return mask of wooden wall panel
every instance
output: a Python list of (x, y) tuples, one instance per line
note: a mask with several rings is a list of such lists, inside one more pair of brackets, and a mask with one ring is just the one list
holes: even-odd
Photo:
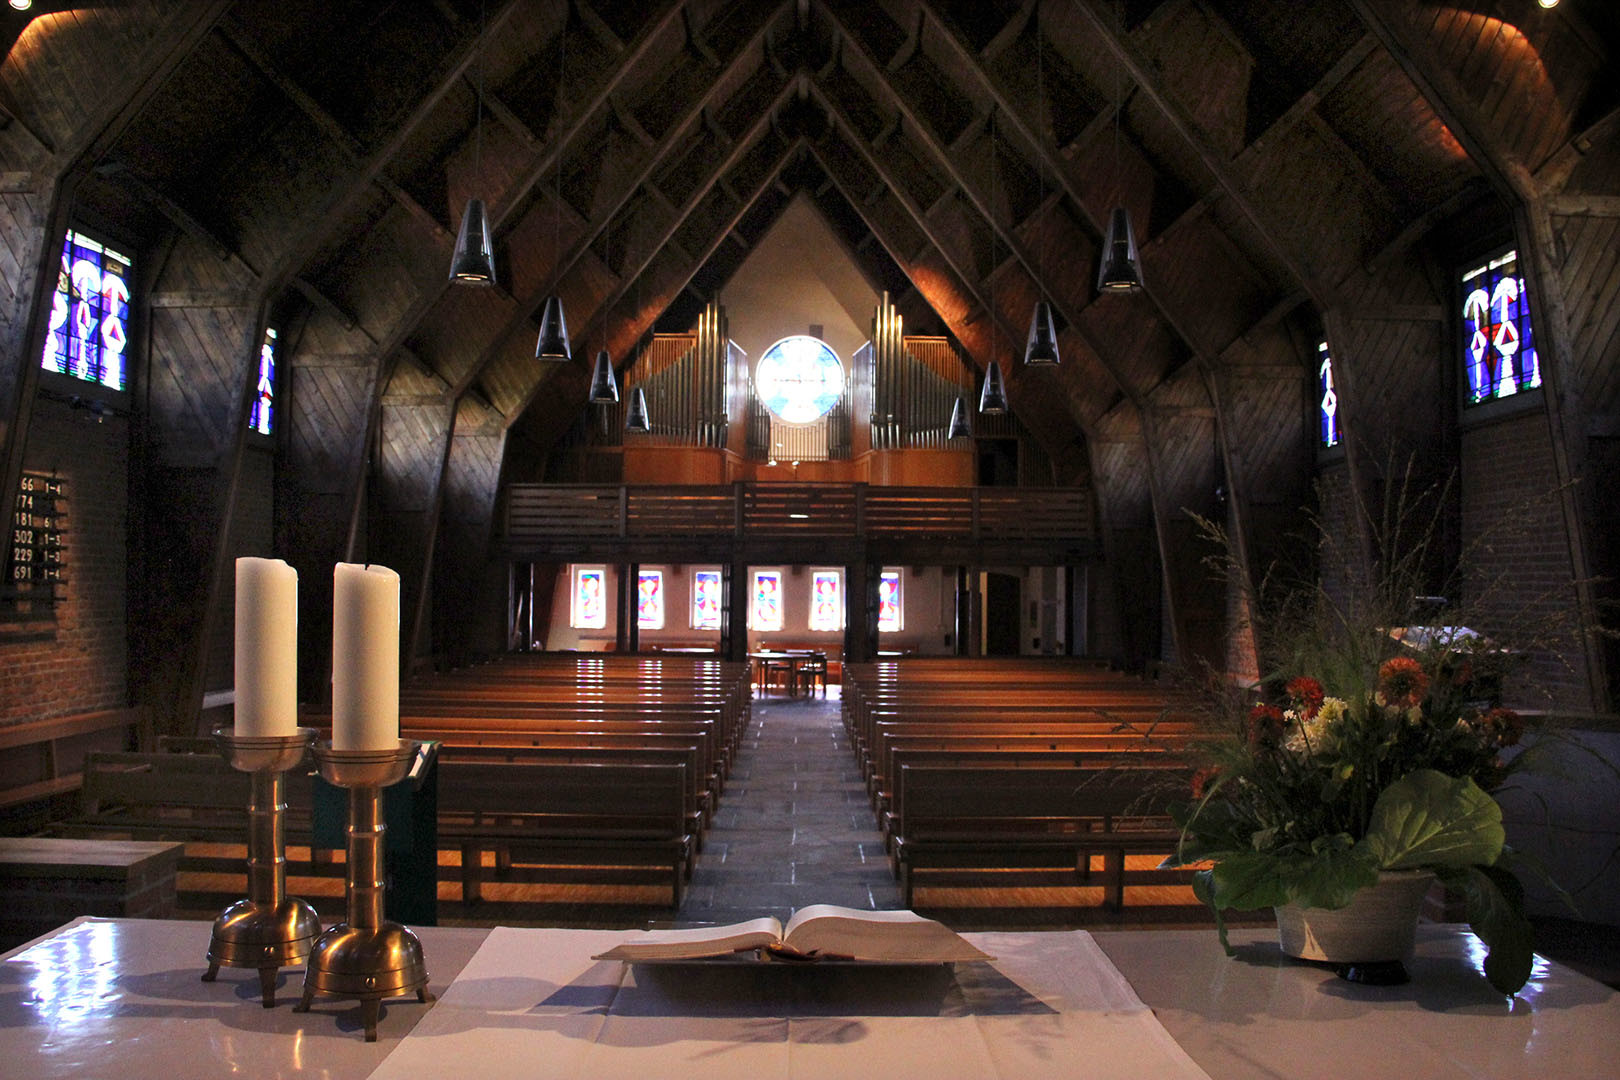
[(488, 555), (506, 438), (499, 416), (469, 401), (458, 412), (445, 473), (439, 540), (435, 545), (431, 643), (434, 653), (448, 655), (451, 660), (499, 651), (504, 647), (505, 567), (491, 565)]
[[(1316, 107), (1319, 113), (1406, 206), (1423, 207), (1439, 204), (1477, 175), (1477, 168), (1435, 111), (1386, 51), (1374, 50), (1355, 71)], [(1386, 227), (1392, 229), (1398, 222), (1390, 221)]]
[(1553, 219), (1564, 257), (1560, 271), (1565, 291), (1576, 377), (1586, 413), (1610, 417), (1620, 412), (1620, 304), (1614, 300), (1620, 293), (1620, 218), (1572, 217)]
[[(1175, 99), (1207, 137), (1214, 148), (1225, 158), (1234, 157), (1243, 146), (1249, 82), (1253, 61), (1212, 14), (1195, 5), (1184, 5), (1171, 17), (1154, 19), (1133, 36), (1136, 47), (1159, 66), (1164, 91)], [(1186, 63), (1184, 57), (1197, 56), (1198, 63)]]
[(1253, 189), (1255, 201), (1264, 206), (1274, 234), (1319, 281), (1337, 282), (1353, 271), (1387, 229), (1382, 219), (1366, 201), (1361, 183), (1343, 168), (1329, 142), (1308, 125), (1301, 125), (1257, 156)]
[(1498, 16), (1453, 7), (1408, 13), (1415, 27), (1422, 31), (1447, 68), (1454, 73), (1488, 125), (1492, 138), (1533, 170), (1568, 139), (1577, 105), (1576, 96), (1586, 90), (1601, 65), (1599, 57), (1568, 39), (1574, 36), (1557, 18), (1536, 18), (1540, 11), (1525, 6), (1518, 26)]

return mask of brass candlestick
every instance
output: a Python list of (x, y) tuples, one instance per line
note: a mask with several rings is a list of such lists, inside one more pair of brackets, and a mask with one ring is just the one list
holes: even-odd
[(233, 729), (219, 728), (213, 734), (220, 753), (232, 768), (251, 774), (247, 862), (249, 898), (230, 904), (215, 921), (207, 957), (209, 965), (202, 981), (213, 982), (221, 966), (258, 969), (263, 1007), (274, 1007), (276, 976), (281, 967), (303, 963), (321, 929), (316, 911), (303, 900), (285, 895), (286, 862), (284, 853), (285, 773), (303, 761), (316, 732), (304, 727), (289, 736), (237, 736)]
[(404, 778), (420, 743), (402, 739), (394, 749), (339, 751), (320, 741), (313, 748), (322, 778), (349, 791), (349, 822), (347, 836), (347, 921), (328, 928), (315, 943), (308, 960), (302, 999), (293, 1011), (308, 1012), (315, 994), (360, 1000), (366, 1041), (376, 1041), (381, 1000), (415, 992), (420, 1003), (433, 1000), (427, 989), (428, 976), (420, 942), (407, 927), (383, 918), (386, 825), (383, 815), (382, 789)]

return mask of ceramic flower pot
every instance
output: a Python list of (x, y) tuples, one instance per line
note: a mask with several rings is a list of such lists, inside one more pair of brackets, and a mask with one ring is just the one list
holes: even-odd
[(1334, 910), (1289, 904), (1275, 908), (1281, 949), (1288, 956), (1345, 965), (1398, 964), (1413, 952), (1416, 926), (1424, 898), (1434, 880), (1434, 874), (1421, 870), (1380, 871), (1378, 884), (1360, 889), (1346, 907)]

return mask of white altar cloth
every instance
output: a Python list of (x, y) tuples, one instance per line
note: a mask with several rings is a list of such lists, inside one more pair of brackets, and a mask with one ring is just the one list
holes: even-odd
[(997, 961), (932, 967), (808, 966), (773, 964), (630, 965), (589, 959), (624, 939), (625, 933), (496, 928), (431, 1010), (372, 1074), (378, 1080), (457, 1075), (478, 1078), (588, 1077), (604, 1080), (700, 1077), (710, 1080), (867, 1076), (937, 1080), (1026, 1077), (1205, 1078), (1086, 932), (965, 935)]

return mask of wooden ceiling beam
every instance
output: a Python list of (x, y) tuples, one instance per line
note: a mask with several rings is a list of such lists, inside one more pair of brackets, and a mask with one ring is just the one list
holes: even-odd
[[(539, 380), (519, 405), (508, 413), (505, 420), (508, 430), (523, 416), (541, 387), (552, 387), (559, 382), (564, 383), (563, 392), (557, 395), (564, 403), (562, 407), (551, 411), (537, 433), (539, 443), (549, 448), (571, 423), (584, 403), (589, 381), (582, 365), (558, 365), (552, 377)], [(740, 204), (722, 230), (718, 230), (706, 251), (689, 261), (690, 268), (678, 286), (667, 294), (672, 299), (690, 287), (692, 279), (729, 233), (733, 231), (762, 195), (772, 186), (782, 170), (803, 144), (798, 141), (786, 146), (751, 192), (747, 201)], [(593, 313), (584, 332), (585, 338), (598, 330), (609, 312), (615, 311), (634, 280), (647, 270), (656, 254), (657, 246), (632, 276), (626, 276), (616, 291)], [(666, 236), (672, 236), (685, 222), (685, 215), (665, 229)], [(645, 331), (639, 326), (633, 327), (637, 341)], [(653, 308), (666, 307), (669, 301), (654, 302)], [(712, 190), (716, 181), (711, 177), (704, 186)], [(657, 320), (655, 316), (646, 321), (649, 327)]]
[(185, 234), (199, 243), (223, 262), (234, 262), (251, 277), (258, 277), (257, 271), (243, 260), (235, 249), (171, 197), (126, 167), (123, 162), (107, 161), (95, 168), (96, 175), (126, 188), (155, 209)]
[[(992, 108), (1008, 119), (1009, 124), (1001, 130), (1015, 133), (1034, 158), (1043, 176), (1051, 175), (1055, 182), (1055, 189), (1062, 192), (1090, 226), (1100, 245), (1106, 235), (1106, 223), (1081, 196), (1069, 176), (1063, 160), (1049, 149), (1045, 135), (1027, 123), (946, 21), (934, 9), (933, 2), (923, 3), (924, 14), (936, 25), (939, 39), (948, 45), (964, 68), (971, 72), (980, 94), (988, 98)], [(1187, 348), (1204, 362), (1212, 363), (1219, 352), (1194, 338), (1182, 314), (1172, 311), (1150, 278), (1143, 290), (1159, 315)], [(1086, 145), (1089, 138), (1100, 132), (1113, 120), (1116, 110), (1112, 108), (1100, 111), (1070, 146), (1077, 148)], [(1195, 219), (1190, 215), (1205, 212), (1208, 206), (1196, 205), (1170, 228)]]
[[(870, 229), (876, 233), (865, 211), (883, 195), (888, 193), (901, 206), (928, 244), (938, 253), (978, 308), (992, 319), (1010, 343), (1024, 340), (1028, 328), (1014, 328), (989, 301), (980, 289), (981, 281), (972, 270), (960, 264), (947, 246), (939, 239), (925, 209), (917, 205), (888, 167), (833, 106), (816, 85), (813, 90), (817, 103), (827, 112), (833, 128), (845, 142), (856, 150), (878, 182), (871, 192), (857, 193), (850, 191), (821, 155), (816, 154), (825, 171), (832, 177), (847, 201), (859, 211)], [(898, 252), (885, 243), (892, 257), (903, 267), (915, 262), (915, 254)], [(868, 195), (875, 196), (866, 202)]]
[(1250, 169), (1259, 153), (1289, 133), (1310, 115), (1315, 113), (1322, 100), (1330, 95), (1371, 53), (1377, 46), (1376, 39), (1369, 33), (1364, 33), (1314, 84), (1233, 159), (1233, 167), (1241, 172)]
[(1255, 200), (1233, 173), (1231, 166), (1210, 144), (1183, 109), (1169, 98), (1149, 63), (1124, 41), (1120, 28), (1096, 12), (1096, 0), (1075, 0), (1074, 7), (1091, 28), (1095, 37), (1111, 54), (1212, 176), (1225, 195), (1249, 222), (1274, 259), (1286, 270), (1295, 286), (1304, 288), (1318, 306), (1324, 310), (1332, 304), (1332, 294), (1276, 237), (1270, 221), (1260, 211)]
[[(453, 381), (457, 396), (470, 386), (516, 333), (531, 326), (532, 320), (608, 224), (650, 180), (668, 155), (686, 144), (691, 129), (700, 123), (706, 110), (718, 100), (722, 88), (753, 59), (769, 26), (785, 11), (785, 4), (777, 6), (698, 98), (667, 131), (654, 150), (642, 156), (640, 167), (614, 198), (588, 222), (584, 231), (547, 276), (542, 286), (520, 300), (516, 310), (466, 373)], [(741, 154), (741, 147), (751, 144), (786, 98), (792, 84), (788, 83), (750, 131), (750, 137), (733, 146), (726, 160), (733, 161)]]
[[(1048, 289), (1037, 262), (1025, 248), (1013, 228), (1002, 223), (986, 199), (957, 164), (954, 156), (927, 127), (892, 82), (889, 73), (835, 15), (827, 11), (838, 31), (845, 39), (846, 55), (856, 57), (867, 66), (892, 107), (897, 110), (938, 166), (975, 209), (1067, 323), (1069, 332), (1075, 336), (1109, 374), (1119, 392), (1134, 401), (1139, 400), (1139, 392), (1105, 349), (1087, 333), (1077, 311), (1053, 291)], [(850, 121), (839, 112), (843, 122), (857, 141), (859, 137)], [(1023, 340), (1027, 331), (1014, 340)]]
[[(558, 165), (567, 149), (580, 137), (590, 120), (623, 85), (630, 72), (634, 71), (656, 43), (671, 27), (684, 8), (683, 0), (668, 0), (662, 10), (650, 20), (614, 71), (593, 97), (574, 114), (564, 128), (537, 153), (507, 191), (488, 208), (492, 237), (499, 238), (512, 224), (512, 217), (540, 181)], [(451, 286), (447, 275), (418, 297), (398, 320), (391, 331), (379, 341), (376, 387), (385, 386), (391, 356), (415, 334), (423, 318), (434, 309)], [(495, 24), (492, 20), (490, 33), (494, 32)], [(521, 0), (507, 0), (514, 5)]]
[[(1027, 382), (1015, 376), (1004, 380), (1013, 413), (1035, 434), (1050, 454), (1072, 439), (1072, 429), (1064, 432), (1051, 422), (1051, 409), (1035, 407), (1037, 402), (1052, 397), (1036, 393)], [(895, 241), (870, 214), (868, 209), (859, 205), (830, 162), (815, 143), (809, 143), (809, 151), (833, 183), (834, 188), (859, 216), (868, 232), (907, 277), (913, 290), (917, 291), (931, 306), (935, 306), (912, 276), (913, 256), (899, 250)], [(1004, 324), (985, 301), (972, 277), (963, 275), (947, 251), (936, 244), (933, 248), (955, 277), (955, 286), (977, 306), (977, 311), (966, 312), (959, 325), (946, 324), (959, 341), (964, 337), (962, 330), (976, 322), (978, 317), (987, 314), (1005, 328)], [(1087, 444), (1096, 442), (1097, 434), (1087, 420), (1077, 417), (1064, 404), (1059, 406), (1067, 423), (1079, 428)], [(977, 359), (965, 347), (962, 351), (970, 359)], [(848, 140), (834, 131), (831, 136)], [(1023, 340), (1021, 334), (1014, 340)]]

